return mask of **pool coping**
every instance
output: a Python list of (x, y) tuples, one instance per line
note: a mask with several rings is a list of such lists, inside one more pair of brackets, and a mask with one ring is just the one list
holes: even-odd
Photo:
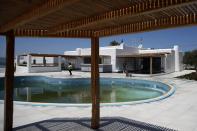
[[(125, 77), (126, 78), (120, 77), (109, 77), (112, 78), (117, 78), (126, 79), (139, 80), (155, 82), (161, 83), (167, 85), (170, 89), (170, 90), (161, 96), (159, 96), (154, 98), (143, 100), (128, 102), (123, 102), (107, 103), (100, 103), (100, 105), (101, 107), (106, 106), (115, 106), (132, 105), (141, 104), (145, 103), (149, 103), (153, 102), (160, 101), (169, 97), (175, 93), (176, 89), (175, 87), (171, 85), (160, 81), (152, 80), (136, 79)], [(81, 104), (75, 103), (65, 103), (67, 104), (59, 103), (48, 103), (32, 102), (28, 102), (14, 101), (14, 104), (19, 105), (37, 106), (47, 106), (64, 107), (90, 107), (93, 105), (90, 103), (85, 103)], [(0, 100), (0, 104), (4, 104), (4, 100)], [(44, 77), (54, 78), (54, 77), (47, 76)], [(108, 77), (99, 77), (102, 78), (110, 78)], [(65, 78), (68, 79), (76, 79), (74, 78)], [(59, 77), (55, 77), (56, 78), (58, 78)], [(88, 78), (90, 77), (85, 77)]]

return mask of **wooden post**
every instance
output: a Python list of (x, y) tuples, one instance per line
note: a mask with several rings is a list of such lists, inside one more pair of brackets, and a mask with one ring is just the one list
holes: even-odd
[(14, 49), (15, 39), (13, 30), (9, 31), (8, 31), (6, 35), (6, 62), (5, 79), (5, 93), (4, 100), (4, 131), (10, 131), (12, 130), (13, 122), (13, 94), (14, 76)]
[(154, 73), (153, 72), (152, 67), (152, 57), (150, 57), (150, 74)]
[(94, 130), (95, 129), (99, 128), (100, 114), (100, 98), (99, 81), (99, 37), (92, 37), (91, 40), (91, 87), (92, 103), (92, 113), (91, 126)]

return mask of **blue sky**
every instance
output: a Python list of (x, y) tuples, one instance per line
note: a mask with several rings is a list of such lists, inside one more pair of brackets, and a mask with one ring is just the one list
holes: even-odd
[[(143, 47), (152, 48), (172, 48), (174, 44), (175, 45), (179, 45), (182, 51), (186, 51), (190, 50), (197, 49), (197, 26), (189, 26), (191, 27), (186, 27), (169, 29), (154, 31), (142, 33), (132, 34), (114, 36), (110, 37), (106, 37), (100, 38), (100, 46), (104, 46), (108, 45), (111, 41), (115, 40), (120, 42), (122, 40), (128, 45), (134, 46), (138, 46), (139, 42), (136, 42), (142, 39), (144, 40), (142, 41)], [(25, 37), (23, 38), (16, 38), (15, 43), (16, 43), (15, 48), (15, 54), (32, 53), (48, 53), (63, 54), (64, 51), (69, 50), (75, 50), (75, 48), (83, 48), (90, 47), (90, 39), (79, 39), (57, 38), (59, 39), (53, 38), (29, 38)], [(5, 45), (6, 41), (4, 36), (0, 36), (0, 57), (5, 56), (5, 49), (6, 51)]]

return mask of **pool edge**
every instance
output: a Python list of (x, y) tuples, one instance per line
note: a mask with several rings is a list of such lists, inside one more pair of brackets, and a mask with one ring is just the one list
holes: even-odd
[[(151, 80), (137, 79), (131, 79), (133, 80), (142, 80), (147, 81), (158, 82), (166, 85), (171, 89), (168, 92), (161, 96), (149, 99), (136, 101), (130, 102), (124, 102), (108, 103), (101, 103), (100, 105), (101, 107), (106, 106), (116, 106), (133, 105), (147, 103), (153, 102), (160, 101), (169, 97), (172, 95), (173, 95), (176, 90), (177, 89), (173, 86), (167, 83), (161, 81)], [(32, 102), (28, 102), (14, 101), (14, 104), (19, 105), (37, 106), (47, 106), (64, 107), (90, 107), (93, 105), (90, 103), (77, 104), (75, 103), (71, 104), (69, 103), (65, 104), (59, 103), (46, 103)], [(0, 100), (0, 104), (4, 104), (4, 100)], [(123, 78), (126, 79), (130, 79), (132, 78)], [(100, 77), (103, 78), (107, 78), (105, 77)], [(50, 76), (46, 76), (44, 77), (48, 77)], [(119, 78), (121, 77), (117, 77), (115, 78)], [(52, 78), (54, 77), (49, 77)], [(122, 77), (121, 79), (123, 79)]]

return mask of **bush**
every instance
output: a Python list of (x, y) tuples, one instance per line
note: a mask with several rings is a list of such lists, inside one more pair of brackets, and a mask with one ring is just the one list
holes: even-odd
[(193, 66), (195, 69), (197, 73), (197, 50), (194, 50), (192, 51), (185, 52), (183, 59), (183, 63), (186, 64), (186, 68), (188, 66)]
[(177, 77), (178, 78), (187, 79), (192, 80), (196, 80), (197, 82), (197, 73), (195, 72), (185, 75)]
[(115, 41), (110, 42), (110, 44), (108, 45), (112, 46), (116, 46), (120, 45), (120, 43), (114, 40)]

